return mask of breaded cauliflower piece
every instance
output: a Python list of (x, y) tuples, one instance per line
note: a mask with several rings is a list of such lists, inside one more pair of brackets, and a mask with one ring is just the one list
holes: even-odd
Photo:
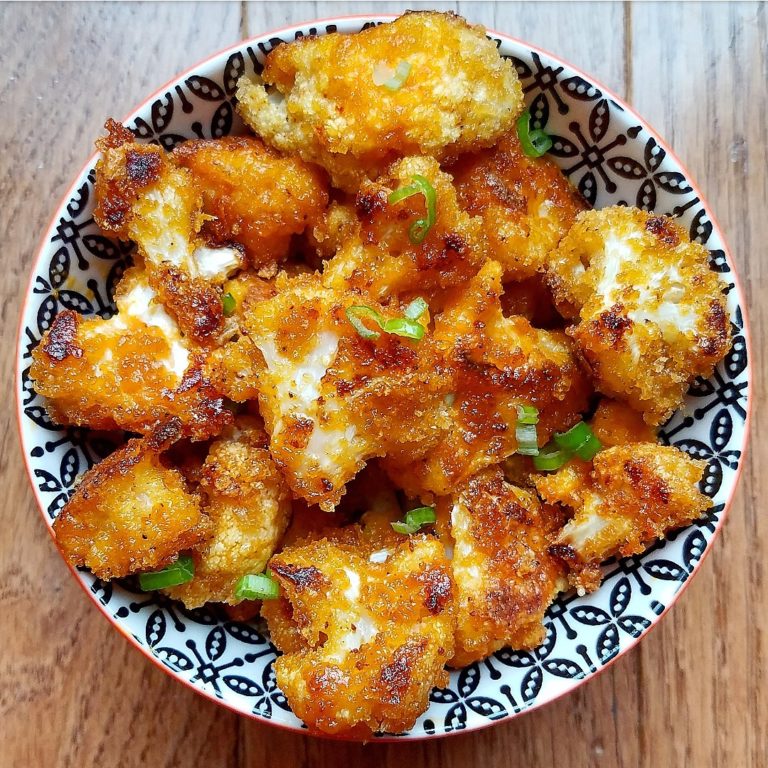
[[(423, 430), (422, 415), (438, 395), (430, 393), (433, 370), (420, 368), (419, 342), (383, 333), (376, 339), (364, 339), (357, 333), (344, 312), (347, 308), (360, 303), (360, 296), (324, 288), (319, 275), (300, 275), (292, 279), (281, 275), (277, 279), (277, 296), (247, 308), (244, 321), (248, 335), (265, 360), (256, 377), (260, 405), (270, 439), (270, 449), (295, 495), (330, 512), (339, 501), (346, 483), (373, 457), (383, 455), (392, 441), (416, 440)], [(402, 315), (403, 307), (382, 306), (366, 298), (365, 302), (387, 317)], [(426, 315), (419, 322), (429, 322)]]
[(173, 158), (180, 166), (189, 169), (203, 196), (203, 211), (207, 215), (201, 231), (210, 242), (225, 245), (235, 242), (243, 244), (250, 265), (267, 277), (276, 273), (278, 263), (287, 255), (292, 236), (300, 233), (318, 217), (328, 203), (327, 182), (320, 170), (294, 157), (284, 157), (255, 137), (231, 137), (212, 140), (192, 140), (182, 143), (173, 151)]
[(116, 290), (117, 314), (108, 319), (81, 316), (69, 309), (59, 313), (33, 353), (30, 376), (38, 393), (47, 398), (47, 409), (55, 423), (84, 426), (104, 430), (121, 429), (148, 434), (160, 423), (171, 417), (179, 418), (186, 435), (202, 440), (219, 432), (231, 419), (222, 399), (202, 373), (203, 354), (182, 336), (176, 322), (163, 308), (142, 269), (134, 266), (125, 273)]
[(498, 262), (488, 261), (465, 289), (457, 290), (441, 314), (435, 318), (434, 331), (429, 335), (427, 345), (434, 356), (425, 358), (433, 367), (449, 375), (451, 388), (425, 426), (431, 437), (431, 444), (393, 446), (383, 463), (392, 478), (411, 496), (448, 495), (463, 481), (483, 468), (498, 463), (517, 449), (515, 434), (519, 405), (532, 405), (538, 409), (539, 419), (537, 430), (539, 445), (543, 445), (555, 430), (562, 431), (578, 421), (580, 413), (586, 409), (590, 387), (572, 354), (570, 342), (563, 333), (535, 329), (522, 317), (503, 317), (500, 304), (502, 268)]
[(215, 344), (223, 322), (221, 284), (244, 264), (243, 253), (235, 247), (213, 248), (198, 234), (203, 222), (202, 197), (189, 170), (176, 166), (172, 156), (157, 146), (135, 143), (131, 132), (111, 119), (106, 124), (109, 134), (96, 142), (102, 154), (96, 168), (94, 220), (104, 231), (117, 237), (136, 242), (151, 284), (168, 311), (175, 317), (184, 333), (200, 343)]
[(208, 602), (238, 603), (235, 593), (236, 584), (243, 575), (262, 573), (275, 550), (287, 526), (291, 510), (288, 489), (267, 449), (268, 439), (259, 421), (251, 417), (244, 416), (238, 418), (225, 435), (213, 443), (202, 467), (199, 490), (203, 498), (203, 507), (212, 522), (212, 535), (192, 552), (195, 568), (194, 580), (167, 590), (170, 596), (181, 601), (189, 608), (196, 608)]
[(274, 642), (284, 653), (274, 664), (277, 681), (294, 712), (315, 732), (365, 736), (377, 731), (398, 732), (407, 730), (427, 707), (430, 689), (448, 683), (444, 665), (453, 653), (454, 616), (452, 579), (442, 544), (432, 536), (416, 535), (404, 540), (395, 538), (387, 551), (375, 550), (360, 528), (343, 528), (336, 540), (324, 539), (301, 546), (287, 548), (269, 561), (271, 571), (280, 584), (281, 598), (265, 602), (262, 611)]
[(669, 531), (689, 524), (711, 507), (711, 500), (699, 491), (697, 485), (703, 474), (705, 462), (694, 460), (677, 448), (646, 442), (635, 442), (611, 447), (597, 454), (592, 465), (575, 461), (555, 473), (534, 478), (536, 489), (546, 503), (560, 503), (574, 510), (574, 516), (556, 537), (550, 552), (564, 560), (570, 567), (569, 581), (581, 594), (596, 589), (602, 580), (599, 564), (610, 557), (638, 554)]
[(181, 473), (162, 464), (159, 453), (166, 445), (168, 435), (179, 436), (173, 427), (169, 430), (160, 430), (149, 438), (133, 439), (85, 473), (74, 494), (54, 522), (53, 529), (60, 548), (69, 563), (74, 566), (86, 566), (100, 579), (119, 578), (138, 571), (156, 570), (173, 562), (180, 551), (194, 547), (206, 538), (210, 530), (210, 522), (202, 511), (199, 496), (189, 491)]
[(541, 504), (534, 493), (507, 483), (499, 468), (485, 470), (471, 478), (453, 497), (441, 499), (440, 504), (450, 517), (450, 539), (453, 543), (452, 571), (456, 589), (457, 642), (450, 666), (461, 667), (484, 658), (500, 648), (531, 649), (541, 644), (545, 635), (543, 620), (546, 609), (559, 593), (567, 588), (566, 569), (561, 561), (547, 552), (563, 522), (563, 514), (553, 507)]
[[(354, 228), (336, 212), (331, 215), (329, 226), (341, 242), (335, 255), (328, 262), (323, 273), (324, 284), (337, 290), (346, 289), (372, 296), (378, 300), (406, 293), (431, 298), (436, 291), (462, 284), (475, 274), (486, 259), (486, 247), (481, 230), (482, 220), (470, 216), (459, 209), (450, 176), (442, 172), (434, 159), (426, 157), (408, 157), (394, 163), (385, 174), (374, 182), (364, 181), (356, 198), (355, 211), (358, 225)], [(387, 200), (393, 191), (410, 185), (415, 176), (421, 176), (429, 181), (436, 193), (436, 221), (421, 243), (414, 244), (409, 237), (409, 228), (416, 220), (426, 218), (426, 204), (423, 194), (417, 194), (393, 204)]]
[(682, 402), (687, 386), (698, 376), (708, 377), (729, 348), (729, 323), (721, 279), (709, 269), (706, 248), (689, 240), (685, 231), (671, 219), (623, 206), (583, 213), (550, 257), (548, 268), (549, 281), (563, 312), (578, 321), (568, 332), (576, 340), (593, 373), (597, 388), (606, 395), (624, 400), (643, 413), (648, 424), (657, 425), (665, 421)]
[(509, 132), (492, 148), (476, 154), (465, 155), (447, 168), (455, 183), (460, 206), (471, 215), (482, 218), (484, 232), (489, 242), (491, 257), (500, 262), (505, 269), (505, 280), (520, 280), (531, 277), (545, 266), (547, 256), (569, 230), (579, 213), (589, 207), (554, 162), (547, 157), (529, 158), (523, 152), (515, 130)]
[[(468, 25), (462, 18), (448, 13), (408, 12), (396, 20), (352, 35), (336, 34), (302, 38), (274, 49), (267, 57), (260, 82), (243, 77), (237, 90), (238, 110), (247, 124), (270, 145), (327, 168), (334, 185), (353, 193), (364, 178), (374, 178), (396, 157), (421, 154), (437, 157), (489, 146), (508, 130), (523, 107), (522, 89), (512, 62), (502, 58), (482, 27)], [(389, 88), (385, 83), (399, 68), (409, 68), (400, 88)]]

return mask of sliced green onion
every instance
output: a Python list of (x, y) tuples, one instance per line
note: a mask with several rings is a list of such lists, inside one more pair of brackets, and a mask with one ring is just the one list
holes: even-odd
[(417, 297), (405, 308), (404, 315), (406, 318), (416, 320), (420, 318), (428, 308), (427, 302), (422, 297)]
[(426, 302), (422, 298), (417, 298), (405, 309), (405, 317), (401, 317), (386, 319), (377, 311), (365, 305), (355, 305), (348, 307), (345, 311), (348, 320), (362, 338), (373, 339), (380, 337), (380, 333), (367, 327), (363, 322), (364, 318), (372, 321), (385, 333), (418, 340), (424, 337), (425, 327), (416, 319), (422, 315), (427, 306)]
[(527, 405), (518, 405), (516, 406), (518, 417), (517, 415), (518, 424), (537, 424), (539, 416), (538, 409), (533, 406)]
[(406, 512), (405, 520), (391, 523), (392, 528), (397, 532), (405, 535), (409, 535), (418, 532), (423, 525), (431, 524), (436, 521), (436, 515), (433, 507), (420, 507)]
[(517, 122), (517, 131), (524, 154), (529, 157), (536, 158), (543, 156), (553, 145), (553, 139), (541, 129), (531, 129), (530, 125), (531, 117), (530, 112), (526, 111), (519, 118)]
[(539, 454), (537, 430), (535, 424), (523, 424), (518, 422), (516, 428), (517, 454), (535, 456)]
[(602, 445), (599, 440), (594, 434), (590, 426), (583, 421), (578, 423), (564, 433), (555, 433), (554, 438), (554, 442), (561, 448), (586, 461), (590, 460), (602, 449)]
[(354, 305), (346, 308), (345, 313), (347, 318), (359, 335), (366, 339), (375, 339), (380, 336), (380, 332), (369, 329), (362, 321), (363, 316), (372, 320), (383, 329), (384, 319), (379, 313), (370, 307), (363, 305)]
[(180, 555), (176, 561), (165, 568), (157, 571), (143, 573), (139, 575), (139, 584), (142, 591), (151, 591), (180, 585), (188, 582), (192, 580), (194, 576), (194, 563), (191, 555)]
[(576, 456), (585, 461), (592, 460), (598, 452), (602, 450), (602, 445), (598, 438), (593, 434), (590, 435), (585, 442), (578, 446), (574, 451)]
[(267, 573), (261, 574), (247, 574), (240, 578), (235, 587), (235, 598), (239, 600), (265, 600), (276, 599), (279, 595), (279, 583)]
[(234, 312), (236, 308), (236, 301), (234, 297), (231, 293), (227, 292), (222, 297), (223, 313), (225, 317), (231, 316)]
[(399, 90), (403, 86), (407, 79), (411, 70), (411, 64), (405, 60), (400, 60), (395, 69), (394, 75), (381, 84), (392, 92)]
[(534, 458), (534, 465), (536, 469), (549, 471), (559, 468), (568, 461), (575, 456), (585, 461), (591, 460), (602, 449), (602, 445), (588, 424), (582, 421), (563, 433), (555, 433), (552, 442), (541, 451), (538, 457)]
[(550, 445), (540, 451), (537, 455), (533, 457), (533, 462), (535, 469), (542, 471), (553, 471), (562, 467), (571, 458), (571, 454), (567, 451), (555, 448)]
[(425, 328), (418, 321), (407, 318), (393, 318), (388, 320), (384, 323), (383, 330), (387, 333), (397, 335), (403, 337), (419, 340), (424, 336)]
[(409, 229), (409, 238), (413, 244), (421, 244), (436, 221), (436, 208), (437, 198), (435, 189), (425, 177), (417, 174), (412, 177), (413, 184), (394, 190), (388, 197), (389, 204), (393, 205), (407, 198), (420, 193), (424, 195), (427, 211), (427, 217), (414, 221)]
[(584, 421), (580, 421), (564, 433), (555, 433), (553, 438), (558, 447), (572, 452), (592, 435), (592, 430)]

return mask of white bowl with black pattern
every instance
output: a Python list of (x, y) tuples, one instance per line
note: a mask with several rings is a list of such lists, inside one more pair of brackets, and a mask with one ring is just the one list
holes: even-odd
[[(710, 251), (712, 268), (726, 280), (734, 347), (709, 380), (696, 382), (682, 407), (662, 430), (663, 439), (709, 462), (701, 489), (712, 498), (713, 509), (698, 522), (673, 534), (641, 555), (608, 564), (602, 588), (587, 597), (563, 596), (547, 611), (547, 641), (534, 652), (499, 651), (488, 659), (451, 674), (449, 687), (432, 691), (430, 706), (408, 733), (383, 738), (424, 738), (480, 728), (542, 705), (580, 685), (637, 643), (670, 607), (700, 565), (718, 533), (733, 496), (747, 438), (751, 393), (744, 302), (724, 241), (701, 194), (671, 151), (626, 104), (582, 73), (549, 54), (501, 34), (489, 33), (503, 56), (513, 59), (535, 124), (555, 137), (551, 155), (594, 207), (624, 203), (675, 216)], [(102, 236), (92, 219), (95, 158), (90, 158), (55, 213), (33, 267), (18, 335), (17, 394), (21, 440), (30, 479), (45, 522), (49, 527), (71, 493), (76, 477), (118, 445), (120, 436), (93, 435), (81, 428), (59, 428), (50, 421), (29, 380), (30, 353), (61, 308), (108, 316), (113, 310), (111, 295), (129, 257), (129, 248)], [(102, 613), (142, 652), (177, 679), (234, 711), (292, 729), (302, 728), (275, 682), (273, 668), (276, 652), (260, 623), (236, 623), (214, 609), (189, 610), (162, 595), (141, 593), (133, 578), (105, 584), (83, 569), (73, 573)], [(391, 17), (347, 17), (295, 26), (241, 43), (198, 64), (146, 100), (125, 122), (141, 141), (157, 142), (168, 150), (186, 138), (218, 137), (244, 131), (233, 107), (237, 78), (261, 68), (265, 54), (277, 45), (307, 34), (354, 32)]]

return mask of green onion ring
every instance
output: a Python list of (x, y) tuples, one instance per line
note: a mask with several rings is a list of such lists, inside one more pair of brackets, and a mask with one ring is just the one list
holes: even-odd
[(176, 561), (163, 569), (156, 571), (143, 573), (139, 575), (139, 585), (142, 591), (151, 591), (180, 585), (191, 581), (194, 577), (194, 561), (190, 555), (180, 555)]
[(424, 241), (429, 231), (436, 222), (436, 210), (437, 198), (435, 189), (424, 176), (416, 174), (412, 178), (413, 184), (398, 189), (390, 193), (388, 200), (389, 204), (393, 205), (407, 198), (420, 193), (424, 195), (427, 211), (427, 217), (418, 219), (412, 223), (409, 229), (409, 238), (413, 244), (417, 245)]
[(544, 155), (553, 145), (553, 139), (541, 129), (531, 129), (530, 123), (531, 117), (530, 112), (526, 111), (518, 118), (517, 125), (517, 131), (524, 154), (529, 157), (534, 158), (538, 158)]
[(222, 301), (223, 313), (225, 317), (229, 317), (235, 312), (236, 306), (236, 301), (233, 295), (229, 292), (222, 295)]
[(237, 583), (235, 589), (235, 598), (238, 600), (265, 600), (276, 599), (279, 595), (279, 583), (267, 573), (263, 574), (248, 574), (241, 577)]
[(406, 535), (416, 533), (422, 526), (435, 523), (436, 521), (436, 516), (434, 508), (425, 506), (416, 508), (407, 512), (404, 521), (400, 521), (391, 523), (391, 527), (397, 532)]
[(405, 60), (400, 60), (397, 65), (394, 73), (392, 77), (385, 81), (382, 85), (389, 90), (394, 92), (400, 89), (405, 83), (411, 70), (411, 64)]

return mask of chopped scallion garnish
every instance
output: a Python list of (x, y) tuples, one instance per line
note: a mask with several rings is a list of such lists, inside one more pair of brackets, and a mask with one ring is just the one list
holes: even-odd
[(591, 460), (602, 449), (602, 445), (587, 423), (581, 421), (563, 433), (555, 433), (552, 442), (541, 451), (538, 457), (534, 458), (534, 465), (536, 469), (550, 471), (557, 469), (575, 456), (585, 461)]
[(436, 520), (436, 516), (434, 508), (425, 506), (413, 509), (406, 513), (405, 520), (391, 523), (392, 528), (397, 532), (405, 535), (409, 535), (418, 532), (422, 526), (434, 523)]
[(424, 336), (425, 328), (418, 320), (424, 313), (429, 306), (423, 298), (417, 298), (407, 306), (404, 312), (404, 317), (386, 319), (376, 310), (365, 305), (352, 305), (345, 310), (347, 318), (359, 335), (366, 339), (375, 339), (381, 336), (379, 332), (368, 327), (362, 320), (366, 319), (372, 321), (385, 333), (418, 340)]
[(404, 317), (415, 320), (420, 318), (428, 308), (427, 302), (422, 297), (417, 297), (408, 305), (404, 311)]
[(526, 405), (517, 405), (517, 421), (516, 428), (517, 454), (535, 456), (539, 453), (538, 444), (538, 439), (536, 426), (538, 422), (538, 410), (534, 406)]
[(384, 87), (393, 92), (399, 90), (405, 83), (411, 70), (411, 64), (405, 60), (400, 60), (395, 69), (393, 76), (387, 79), (383, 84)]
[(562, 467), (571, 457), (568, 452), (560, 449), (554, 448), (550, 445), (540, 450), (538, 454), (532, 458), (535, 469), (542, 471), (554, 471)]
[(194, 576), (194, 563), (191, 555), (180, 555), (176, 561), (165, 568), (157, 571), (143, 573), (139, 575), (139, 584), (142, 591), (151, 591), (180, 585), (192, 580)]
[(240, 578), (235, 587), (235, 598), (239, 600), (265, 600), (276, 599), (279, 595), (279, 583), (267, 573), (261, 574), (247, 574)]
[(539, 453), (537, 431), (535, 424), (525, 424), (518, 422), (516, 428), (517, 454), (535, 456)]
[(421, 244), (436, 221), (436, 206), (437, 198), (435, 189), (423, 175), (413, 175), (412, 184), (398, 189), (389, 194), (388, 200), (389, 204), (393, 205), (407, 198), (419, 193), (423, 194), (426, 204), (427, 214), (426, 218), (418, 219), (412, 223), (409, 229), (409, 238), (413, 244)]
[(222, 299), (223, 313), (225, 317), (231, 316), (234, 312), (236, 308), (236, 301), (233, 295), (229, 292), (223, 294)]
[(551, 137), (541, 129), (531, 129), (531, 116), (529, 111), (525, 111), (519, 118), (517, 122), (517, 131), (524, 154), (529, 157), (536, 158), (543, 156), (553, 145), (553, 141)]

